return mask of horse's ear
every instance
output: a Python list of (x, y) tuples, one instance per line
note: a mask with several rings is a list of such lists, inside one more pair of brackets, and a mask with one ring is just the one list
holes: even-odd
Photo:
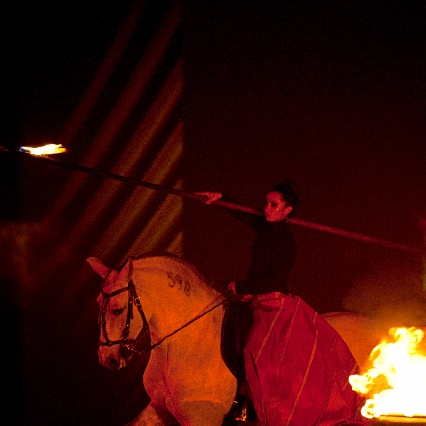
[(129, 258), (126, 266), (128, 267), (127, 276), (127, 280), (128, 282), (131, 278), (133, 273), (133, 260), (130, 256)]
[(110, 268), (106, 267), (100, 260), (94, 257), (90, 257), (85, 260), (91, 265), (91, 266), (94, 271), (103, 278), (105, 278), (110, 271)]
[(126, 262), (121, 268), (119, 268), (120, 277), (128, 282), (131, 279), (133, 271), (133, 260), (130, 256)]

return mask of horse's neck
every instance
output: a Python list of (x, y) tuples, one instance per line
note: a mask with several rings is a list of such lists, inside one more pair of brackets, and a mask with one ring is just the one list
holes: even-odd
[(161, 334), (170, 332), (177, 327), (182, 325), (187, 321), (202, 313), (221, 299), (220, 294), (208, 286), (192, 269), (176, 260), (162, 257), (156, 258), (141, 259), (135, 262), (134, 266), (133, 277), (146, 316), (150, 324), (151, 330)]

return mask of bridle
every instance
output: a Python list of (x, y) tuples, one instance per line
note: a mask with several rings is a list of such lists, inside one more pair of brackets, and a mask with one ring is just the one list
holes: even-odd
[[(99, 319), (99, 324), (100, 324), (104, 341), (99, 340), (98, 346), (106, 346), (110, 347), (117, 344), (120, 344), (120, 351), (123, 355), (126, 350), (133, 353), (139, 353), (134, 349), (137, 339), (129, 339), (130, 327), (131, 320), (133, 319), (133, 306), (135, 305), (142, 319), (143, 326), (139, 335), (141, 335), (149, 329), (143, 309), (133, 281), (134, 280), (130, 279), (127, 286), (112, 292), (108, 293), (101, 291), (102, 299), (100, 304)], [(128, 290), (127, 317), (125, 326), (122, 333), (122, 338), (117, 340), (111, 340), (109, 339), (106, 327), (106, 314), (109, 302), (111, 298)]]

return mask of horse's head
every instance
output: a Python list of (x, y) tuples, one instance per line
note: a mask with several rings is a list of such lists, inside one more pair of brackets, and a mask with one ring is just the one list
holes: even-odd
[[(97, 258), (92, 257), (87, 259), (93, 270), (103, 278), (101, 293), (98, 297), (99, 311), (100, 336), (98, 354), (100, 364), (111, 369), (118, 369), (126, 366), (134, 352), (132, 349), (140, 332), (144, 329), (144, 317), (138, 296), (132, 280), (132, 262), (131, 258), (121, 270), (111, 269), (107, 267)], [(135, 306), (139, 312), (139, 314), (134, 315)]]

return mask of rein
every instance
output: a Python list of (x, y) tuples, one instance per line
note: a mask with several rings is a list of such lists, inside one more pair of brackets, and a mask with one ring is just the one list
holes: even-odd
[(151, 350), (156, 348), (157, 347), (167, 339), (177, 333), (191, 324), (204, 316), (218, 307), (224, 304), (228, 301), (228, 299), (224, 299), (224, 300), (217, 304), (200, 314), (190, 320), (177, 329), (162, 338), (154, 344), (149, 346), (149, 347), (142, 349), (140, 353), (135, 352), (139, 354), (145, 351), (151, 351)]
[[(130, 324), (133, 317), (133, 305), (136, 306), (142, 318), (143, 326), (138, 336), (149, 330), (149, 328), (140, 300), (136, 292), (136, 288), (132, 279), (130, 279), (127, 286), (112, 292), (108, 293), (101, 291), (102, 301), (100, 305), (99, 320), (100, 326), (101, 324), (102, 335), (105, 341), (103, 343), (100, 339), (98, 346), (112, 346), (119, 343), (121, 348), (130, 351), (132, 354), (141, 355), (154, 349), (160, 345), (167, 339), (201, 318), (215, 309), (231, 300), (233, 298), (226, 298), (195, 317), (191, 319), (175, 330), (165, 336), (150, 346), (137, 350), (133, 347), (137, 344), (137, 340), (127, 339), (130, 332)], [(117, 340), (110, 340), (107, 333), (106, 326), (106, 321), (105, 317), (108, 303), (111, 298), (125, 291), (128, 291), (128, 306), (126, 324), (122, 333), (122, 338)]]

